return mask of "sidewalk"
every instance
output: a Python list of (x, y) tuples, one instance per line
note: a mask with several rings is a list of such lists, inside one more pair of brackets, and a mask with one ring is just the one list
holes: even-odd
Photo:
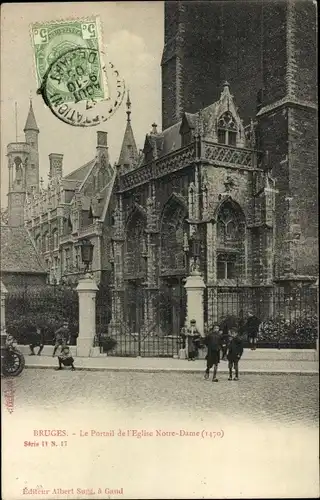
[[(155, 358), (101, 357), (93, 357), (87, 358), (75, 357), (75, 366), (77, 370), (100, 371), (105, 371), (168, 372), (182, 372), (193, 373), (204, 372), (205, 368), (205, 360), (188, 361), (170, 358)], [(317, 361), (290, 360), (281, 360), (243, 359), (240, 363), (240, 373), (293, 374), (317, 375), (319, 372), (319, 367)], [(58, 366), (58, 362), (57, 358), (46, 356), (32, 356), (26, 355), (26, 368), (53, 369)], [(221, 361), (219, 367), (219, 372), (228, 372), (227, 362)]]

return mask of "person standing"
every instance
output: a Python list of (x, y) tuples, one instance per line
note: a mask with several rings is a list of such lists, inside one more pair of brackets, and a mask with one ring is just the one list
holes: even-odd
[(196, 320), (192, 319), (190, 322), (190, 326), (187, 329), (185, 333), (186, 337), (186, 351), (188, 360), (194, 361), (198, 355), (198, 351), (200, 343), (201, 336), (196, 324)]
[(211, 332), (204, 338), (204, 343), (207, 347), (207, 355), (206, 357), (207, 365), (204, 376), (206, 380), (209, 378), (210, 369), (213, 367), (213, 375), (212, 382), (218, 382), (217, 376), (218, 366), (220, 360), (221, 338), (219, 331), (219, 325), (215, 324)]
[(255, 350), (256, 348), (257, 339), (259, 330), (260, 322), (260, 321), (256, 316), (251, 313), (253, 312), (248, 312), (248, 317), (244, 327), (244, 331), (247, 333), (248, 341), (250, 345), (251, 350)]
[(233, 380), (239, 381), (239, 361), (243, 353), (243, 343), (237, 332), (234, 330), (230, 331), (231, 340), (229, 344), (228, 352), (227, 356), (228, 362), (229, 376), (228, 381), (232, 380), (232, 371), (234, 367), (235, 372), (235, 376)]
[(38, 327), (32, 327), (31, 332), (31, 342), (29, 346), (30, 348), (30, 355), (35, 355), (34, 349), (35, 347), (39, 347), (37, 354), (39, 356), (40, 356), (44, 346), (44, 338), (43, 331)]
[(54, 335), (55, 343), (53, 354), (52, 356), (54, 357), (59, 346), (63, 346), (66, 345), (66, 344), (69, 339), (69, 325), (67, 321), (64, 321), (62, 326), (58, 329), (56, 331)]

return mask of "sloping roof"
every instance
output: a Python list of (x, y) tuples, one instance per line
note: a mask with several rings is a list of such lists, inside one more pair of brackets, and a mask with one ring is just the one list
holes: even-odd
[(83, 181), (91, 168), (94, 164), (96, 160), (94, 159), (84, 165), (75, 170), (63, 178), (66, 180), (68, 180)]
[(187, 113), (186, 111), (185, 116), (190, 127), (190, 128), (194, 128), (196, 127), (196, 123), (197, 115), (195, 114)]
[(133, 159), (135, 161), (138, 156), (138, 152), (133, 132), (131, 123), (128, 119), (127, 123), (122, 144), (121, 150), (118, 163), (121, 165), (131, 165)]
[(161, 151), (158, 156), (163, 156), (168, 154), (169, 153), (178, 149), (181, 147), (181, 137), (180, 133), (181, 121), (179, 121), (179, 122), (166, 129), (162, 132), (163, 142), (163, 146)]
[(24, 131), (29, 130), (34, 130), (39, 132), (39, 130), (36, 121), (32, 105), (32, 103), (30, 100), (30, 106), (29, 111), (24, 129)]
[(37, 273), (46, 274), (39, 255), (33, 242), (26, 228), (22, 227), (0, 226), (1, 242), (1, 261), (0, 263), (2, 272), (29, 273)]

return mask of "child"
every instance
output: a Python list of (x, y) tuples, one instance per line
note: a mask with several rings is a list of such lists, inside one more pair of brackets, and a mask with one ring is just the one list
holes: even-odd
[(62, 347), (65, 345), (69, 337), (69, 326), (68, 321), (64, 321), (62, 326), (56, 331), (54, 335), (55, 339), (55, 345), (54, 350), (52, 356), (54, 357), (58, 348), (61, 346)]
[(243, 345), (242, 341), (235, 330), (230, 330), (231, 340), (229, 344), (227, 357), (228, 361), (229, 376), (228, 381), (232, 380), (232, 367), (235, 371), (235, 376), (233, 380), (239, 381), (239, 366), (238, 368), (239, 361), (243, 353)]
[(58, 356), (59, 366), (57, 369), (57, 370), (61, 370), (62, 369), (62, 365), (67, 366), (71, 366), (71, 370), (74, 371), (75, 369), (74, 364), (74, 360), (70, 353), (70, 350), (68, 346), (62, 346), (60, 355)]
[(212, 382), (218, 382), (217, 375), (218, 365), (220, 361), (220, 353), (221, 345), (219, 331), (219, 325), (215, 324), (211, 333), (205, 337), (204, 342), (208, 350), (206, 358), (207, 362), (207, 367), (204, 376), (205, 380), (209, 378), (209, 373), (211, 368), (214, 367), (213, 373), (213, 377)]
[(190, 322), (190, 326), (187, 329), (185, 333), (186, 335), (186, 347), (188, 360), (194, 361), (198, 355), (198, 351), (200, 343), (201, 336), (199, 332), (196, 324), (196, 320), (192, 319)]

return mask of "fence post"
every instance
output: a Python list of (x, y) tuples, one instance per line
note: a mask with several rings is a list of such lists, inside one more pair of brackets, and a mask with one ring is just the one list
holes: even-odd
[(92, 351), (96, 330), (96, 294), (98, 290), (97, 284), (90, 274), (86, 274), (84, 278), (80, 279), (76, 290), (77, 290), (79, 298), (79, 335), (77, 339), (77, 356), (84, 357), (89, 357)]
[(196, 320), (196, 324), (201, 336), (204, 336), (204, 307), (203, 300), (204, 290), (206, 286), (202, 277), (198, 271), (194, 271), (187, 277), (185, 285), (184, 284), (187, 294), (187, 313), (186, 324), (189, 325), (192, 319)]

